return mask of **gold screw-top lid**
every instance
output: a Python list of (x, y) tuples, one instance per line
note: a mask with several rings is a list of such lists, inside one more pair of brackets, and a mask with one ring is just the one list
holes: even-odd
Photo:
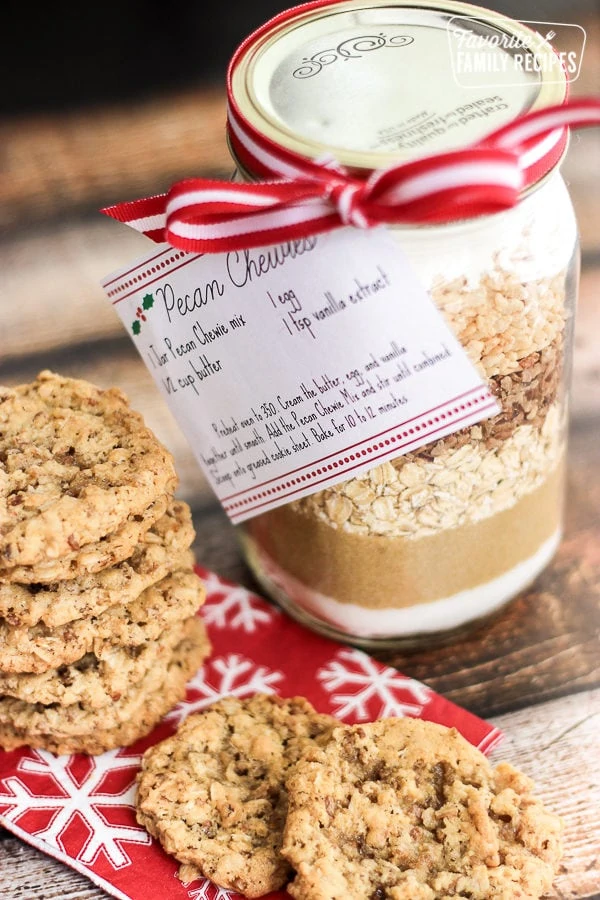
[(565, 101), (568, 83), (559, 58), (544, 36), (521, 23), (482, 8), (459, 2), (420, 3), (407, 0), (347, 0), (299, 7), (279, 16), (245, 42), (234, 58), (230, 72), (230, 101), (256, 131), (286, 150), (306, 159), (318, 159), (328, 154), (350, 169), (373, 169), (470, 144), (524, 112)]

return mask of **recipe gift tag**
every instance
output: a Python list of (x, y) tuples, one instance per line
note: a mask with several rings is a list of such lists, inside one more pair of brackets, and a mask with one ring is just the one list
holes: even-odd
[[(26, 747), (10, 752), (0, 751), (0, 825), (46, 854), (60, 860), (121, 900), (242, 900), (238, 894), (218, 887), (202, 877), (186, 885), (177, 879), (178, 864), (135, 820), (135, 779), (144, 750), (173, 733), (187, 715), (202, 710), (224, 696), (248, 697), (258, 693), (305, 696), (319, 711), (330, 714), (349, 724), (396, 716), (410, 716), (457, 728), (469, 742), (487, 754), (503, 736), (496, 728), (440, 696), (424, 684), (379, 663), (361, 651), (343, 646), (308, 630), (244, 587), (225, 581), (207, 570), (198, 569), (207, 589), (207, 601), (201, 611), (213, 649), (211, 656), (188, 683), (186, 696), (147, 737), (128, 748), (116, 749), (94, 757), (76, 754), (60, 756)], [(270, 900), (287, 900), (288, 894), (282, 891), (269, 895)]]
[(348, 227), (325, 234), (260, 249), (205, 255), (188, 254), (166, 245), (127, 269), (109, 276), (102, 284), (191, 445), (198, 460), (229, 517), (235, 523), (338, 482), (497, 413), (500, 409), (389, 233), (383, 228), (364, 230)]

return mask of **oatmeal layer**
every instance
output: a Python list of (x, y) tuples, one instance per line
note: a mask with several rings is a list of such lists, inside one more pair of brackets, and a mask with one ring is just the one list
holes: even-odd
[(450, 446), (437, 456), (410, 459), (405, 457), (379, 465), (356, 477), (288, 504), (293, 513), (314, 521), (322, 521), (333, 529), (359, 535), (384, 535), (418, 539), (487, 518), (513, 506), (524, 496), (539, 487), (556, 467), (563, 453), (564, 441), (563, 412), (556, 403), (548, 411), (540, 428), (530, 424), (518, 425), (510, 437), (488, 449), (484, 440), (475, 439), (461, 446)]
[(281, 507), (249, 521), (246, 526), (249, 537), (280, 567), (308, 587), (340, 602), (376, 609), (395, 607), (402, 608), (447, 597), (492, 581), (531, 556), (560, 529), (563, 492), (563, 465), (558, 465), (541, 484), (509, 508), (487, 518), (416, 540), (408, 540), (397, 536), (367, 535), (341, 531), (325, 521), (304, 515), (291, 505)]

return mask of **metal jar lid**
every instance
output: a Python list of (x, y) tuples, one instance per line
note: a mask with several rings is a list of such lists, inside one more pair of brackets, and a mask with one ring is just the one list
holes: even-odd
[[(267, 158), (270, 150), (301, 170), (302, 161), (331, 157), (354, 172), (381, 169), (396, 163), (467, 146), (523, 113), (566, 101), (567, 81), (558, 56), (542, 35), (515, 20), (470, 4), (443, 1), (424, 3), (408, 0), (319, 0), (285, 11), (254, 32), (238, 49), (229, 67), (229, 139), (235, 158), (253, 175), (273, 174)], [(533, 150), (526, 177), (528, 187), (557, 165), (566, 147), (567, 132), (564, 128)], [(258, 146), (263, 156), (247, 151)]]

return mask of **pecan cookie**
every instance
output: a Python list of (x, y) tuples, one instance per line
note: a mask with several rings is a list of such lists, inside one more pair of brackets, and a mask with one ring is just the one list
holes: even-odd
[(99, 615), (75, 620), (50, 630), (40, 622), (31, 628), (10, 626), (5, 623), (0, 623), (0, 673), (39, 673), (75, 662), (87, 653), (101, 654), (105, 644), (135, 646), (158, 638), (164, 629), (194, 614), (205, 600), (204, 586), (191, 568), (191, 552), (185, 550), (187, 567), (174, 572), (147, 588), (134, 600), (124, 605), (120, 604), (110, 607)]
[(94, 575), (84, 574), (70, 580), (31, 585), (0, 583), (0, 615), (9, 626), (28, 627), (41, 622), (49, 628), (54, 628), (72, 620), (97, 615), (112, 605), (125, 604), (139, 596), (144, 589), (160, 580), (173, 570), (191, 563), (190, 556), (184, 553), (193, 541), (194, 531), (189, 507), (181, 501), (173, 501), (165, 513), (142, 537), (129, 558)]
[(25, 704), (21, 701), (4, 698), (0, 700), (0, 747), (11, 750), (23, 745), (49, 750), (58, 753), (79, 753), (98, 754), (113, 748), (128, 745), (149, 733), (164, 715), (184, 696), (186, 683), (200, 666), (211, 650), (201, 618), (193, 617), (186, 624), (184, 637), (166, 660), (155, 666), (115, 704), (98, 710), (85, 709), (78, 704), (68, 707), (44, 707), (39, 704)]
[(0, 673), (0, 696), (10, 697), (32, 704), (70, 706), (79, 702), (88, 709), (98, 709), (117, 701), (153, 667), (172, 654), (174, 647), (182, 640), (187, 621), (174, 623), (155, 640), (150, 640), (140, 645), (119, 646), (108, 642), (96, 647), (96, 653), (87, 653), (80, 659), (70, 664), (38, 674), (25, 673), (13, 674)]
[(0, 559), (0, 582), (37, 586), (65, 580), (71, 580), (83, 575), (93, 574), (118, 563), (131, 556), (138, 544), (150, 528), (165, 515), (171, 496), (165, 495), (156, 500), (142, 513), (129, 516), (123, 525), (116, 531), (103, 537), (99, 540), (85, 545), (59, 558), (48, 560), (32, 566), (19, 565), (8, 568), (2, 567)]
[(64, 377), (44, 370), (33, 383), (0, 390), (0, 558), (4, 567), (33, 566), (68, 554), (119, 529), (129, 516), (143, 513), (154, 500), (175, 490), (176, 476), (171, 455), (145, 425), (141, 416), (130, 408), (124, 395), (117, 389), (102, 390), (87, 382)]
[(138, 781), (137, 818), (168, 852), (185, 864), (186, 880), (202, 874), (221, 886), (238, 891), (251, 899), (283, 886), (289, 877), (289, 867), (280, 854), (282, 831), (287, 809), (284, 779), (304, 750), (324, 742), (336, 721), (325, 715), (317, 714), (305, 698), (282, 699), (274, 696), (257, 695), (249, 699), (224, 698), (202, 712), (188, 717), (175, 735), (145, 752)]
[(539, 897), (549, 890), (561, 855), (561, 821), (532, 796), (532, 781), (505, 763), (493, 769), (485, 757), (454, 730), (417, 720), (389, 719), (366, 725), (336, 728), (325, 749), (312, 748), (288, 778), (289, 809), (281, 852), (298, 873), (287, 891), (300, 900), (346, 900), (353, 897), (374, 900), (442, 900), (459, 896), (479, 900)]

